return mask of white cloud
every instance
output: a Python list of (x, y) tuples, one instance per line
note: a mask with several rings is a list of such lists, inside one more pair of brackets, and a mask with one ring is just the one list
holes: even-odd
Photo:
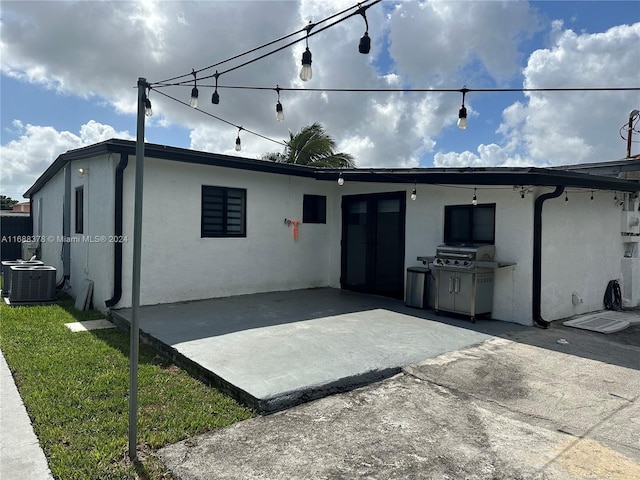
[[(503, 111), (503, 120), (498, 130), (504, 137), (503, 143), (494, 146), (491, 153), (478, 148), (479, 152), (443, 153), (436, 155), (435, 164), (439, 166), (470, 165), (559, 165), (613, 160), (624, 157), (626, 145), (619, 135), (619, 129), (627, 120), (629, 111), (640, 105), (640, 94), (636, 91), (605, 91), (601, 92), (531, 92), (526, 95), (526, 101), (513, 103)], [(562, 88), (571, 87), (598, 88), (637, 87), (640, 61), (640, 23), (618, 26), (601, 33), (579, 35), (569, 29), (564, 31), (562, 22), (553, 22), (554, 43), (549, 48), (533, 51), (523, 72), (525, 88)]]
[(22, 195), (60, 154), (69, 150), (115, 138), (132, 139), (133, 137), (127, 132), (118, 132), (112, 127), (92, 120), (81, 126), (78, 135), (68, 131), (60, 132), (50, 126), (25, 125), (19, 121), (13, 121), (13, 128), (20, 133), (19, 138), (0, 146), (0, 156), (2, 160), (0, 171), (1, 184), (0, 190), (3, 194), (22, 201)]
[[(398, 69), (406, 75), (412, 84), (424, 85), (425, 82), (448, 83), (470, 63), (479, 62), (478, 66), (497, 81), (507, 80), (517, 73), (521, 54), (518, 49), (519, 43), (539, 29), (539, 22), (527, 2), (479, 2), (415, 1), (399, 3), (389, 19), (391, 51)], [(471, 72), (465, 70), (464, 77), (469, 82)]]
[[(276, 91), (252, 91), (223, 88), (230, 85), (371, 88), (411, 86), (424, 88), (509, 85), (542, 86), (636, 85), (638, 63), (638, 25), (617, 27), (601, 34), (576, 34), (557, 21), (544, 26), (529, 2), (469, 2), (425, 0), (393, 3), (385, 1), (367, 10), (372, 49), (370, 56), (357, 53), (357, 44), (366, 26), (359, 15), (308, 39), (313, 56), (313, 80), (306, 85), (297, 78), (304, 42), (246, 67), (220, 75), (220, 105), (210, 105), (213, 79), (199, 81), (201, 107), (211, 114), (279, 141), (313, 122), (321, 122), (343, 150), (355, 154), (359, 167), (387, 167), (429, 164), (433, 154), (437, 165), (503, 165), (572, 163), (616, 158), (624, 152), (616, 134), (629, 110), (640, 104), (637, 93), (565, 94), (533, 93), (503, 110), (498, 136), (459, 147), (465, 152), (435, 152), (443, 134), (453, 126), (460, 103), (459, 95), (428, 93), (400, 93), (280, 92), (286, 121), (275, 122)], [(138, 77), (158, 81), (210, 65), (295, 30), (356, 3), (344, 0), (167, 2), (152, 0), (136, 2), (3, 2), (1, 51), (3, 74), (108, 105), (124, 116), (129, 129), (135, 112), (135, 85)], [(165, 98), (157, 88), (150, 93), (154, 114), (149, 125), (167, 128), (177, 124), (190, 130), (190, 148), (237, 155), (233, 148), (238, 129)], [(258, 157), (281, 146), (243, 132), (241, 156)], [(536, 51), (528, 59), (523, 51), (526, 41), (545, 27), (550, 48)], [(191, 86), (163, 88), (164, 92), (187, 103)], [(17, 142), (38, 141), (27, 129), (42, 129), (29, 124)], [(70, 140), (64, 144), (64, 133), (53, 130), (54, 144), (77, 146)], [(223, 71), (248, 59), (251, 55), (206, 71)], [(483, 116), (484, 112), (469, 104), (469, 115)], [(10, 166), (13, 176), (22, 167)]]

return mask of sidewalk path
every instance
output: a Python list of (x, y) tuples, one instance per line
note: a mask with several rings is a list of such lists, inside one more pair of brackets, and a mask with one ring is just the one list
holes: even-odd
[(4, 357), (0, 351), (0, 479), (53, 480), (52, 476), (48, 466), (47, 461), (32, 427), (31, 422)]

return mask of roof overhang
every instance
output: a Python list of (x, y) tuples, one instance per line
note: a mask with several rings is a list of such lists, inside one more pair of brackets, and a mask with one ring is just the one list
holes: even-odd
[[(610, 190), (632, 192), (640, 192), (640, 182), (615, 177), (604, 173), (620, 169), (627, 171), (638, 171), (640, 167), (640, 160), (632, 161), (628, 164), (621, 162), (611, 162), (610, 168), (615, 170), (607, 170), (609, 163), (552, 168), (524, 167), (441, 168), (386, 169), (375, 168), (367, 169), (358, 168), (348, 169), (320, 169), (304, 166), (204, 152), (155, 144), (145, 144), (145, 157), (194, 164), (207, 165), (251, 171), (311, 178), (322, 181), (336, 181), (340, 175), (347, 181), (386, 183), (461, 185), (491, 185), (556, 186), (575, 187), (599, 190)], [(24, 194), (28, 199), (37, 192), (55, 175), (70, 162), (112, 153), (135, 156), (136, 141), (113, 139), (96, 144), (67, 152), (59, 156)]]

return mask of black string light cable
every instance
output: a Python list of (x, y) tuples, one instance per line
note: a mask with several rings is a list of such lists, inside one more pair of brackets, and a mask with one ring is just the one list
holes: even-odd
[[(277, 144), (281, 146), (286, 146), (286, 142), (282, 141), (275, 140), (259, 133), (242, 127), (222, 118), (212, 114), (196, 107), (193, 109), (204, 114), (221, 122), (239, 129), (239, 131), (244, 131), (248, 133), (264, 139)], [(160, 90), (157, 90), (157, 93), (166, 97), (176, 102), (186, 106), (190, 106), (191, 105), (166, 93)]]
[[(218, 76), (225, 74), (243, 67), (281, 51), (312, 36), (316, 35), (356, 15), (361, 15), (370, 7), (381, 2), (383, 0), (374, 0), (370, 3), (365, 5), (359, 4), (352, 6), (319, 21), (308, 25), (296, 31), (242, 53), (203, 68), (196, 70), (190, 73), (177, 76), (158, 82), (152, 82), (151, 85), (156, 86), (172, 86), (189, 83), (189, 75), (197, 74), (216, 67), (280, 42), (304, 32), (305, 36), (297, 39), (273, 50), (224, 71), (216, 72)], [(311, 29), (348, 12), (357, 8), (357, 10), (345, 16), (330, 24), (316, 30), (312, 32)], [(214, 75), (208, 75), (200, 78), (200, 81), (214, 77)], [(184, 79), (177, 82), (175, 82), (180, 79)]]
[[(375, 0), (366, 5), (357, 4), (322, 20), (316, 23), (310, 23), (301, 29), (243, 53), (198, 70), (192, 69), (191, 73), (148, 84), (149, 92), (153, 86), (159, 93), (159, 88), (173, 86), (187, 86), (192, 80), (184, 80), (173, 83), (168, 83), (189, 76), (193, 76), (193, 84), (190, 105), (197, 109), (198, 90), (196, 84), (198, 80), (197, 75), (202, 72), (279, 42), (287, 39), (299, 33), (305, 32), (305, 36), (269, 52), (229, 69), (206, 76), (200, 78), (201, 86), (207, 87), (212, 85), (203, 84), (202, 80), (215, 78), (214, 92), (212, 96), (212, 104), (219, 104), (218, 88), (257, 90), (275, 90), (271, 87), (228, 85), (218, 85), (218, 80), (221, 75), (246, 66), (291, 46), (303, 40), (307, 41), (310, 36), (318, 34), (356, 15), (362, 15), (366, 25), (365, 37), (368, 37), (368, 22), (366, 18), (366, 10), (382, 0)], [(461, 89), (407, 88), (385, 89), (335, 88), (311, 88), (283, 87), (275, 86), (279, 101), (276, 105), (277, 120), (283, 119), (283, 110), (279, 99), (281, 91), (353, 92), (371, 93), (378, 92), (394, 93), (431, 92), (437, 93), (444, 92), (458, 92), (463, 94), (462, 106), (460, 110), (458, 123), (462, 123), (466, 128), (466, 109), (464, 102), (466, 93), (471, 92), (555, 92), (600, 91), (625, 91), (640, 90), (640, 87), (615, 87), (557, 88), (490, 88), (470, 89), (465, 86)], [(312, 32), (316, 26), (348, 12), (354, 8), (358, 9), (332, 23)], [(200, 110), (207, 115), (234, 126), (238, 126), (225, 120)], [(165, 93), (165, 96), (185, 105), (185, 103)], [(362, 48), (364, 35), (358, 50), (364, 53), (366, 46)], [(266, 137), (262, 137), (274, 142), (281, 143)], [(261, 135), (247, 130), (250, 134)], [(303, 65), (308, 50), (303, 57)], [(310, 68), (310, 51), (308, 62)]]

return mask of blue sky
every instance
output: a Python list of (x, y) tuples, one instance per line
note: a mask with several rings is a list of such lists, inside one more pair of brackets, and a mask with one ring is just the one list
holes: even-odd
[[(135, 137), (135, 82), (142, 75), (152, 82), (190, 72), (300, 28), (309, 20), (316, 21), (356, 3), (340, 1), (234, 1), (173, 2), (148, 0), (141, 2), (1, 2), (1, 150), (0, 193), (17, 199), (61, 152), (114, 137)], [(314, 79), (304, 84), (297, 77), (303, 43), (219, 79), (221, 85), (369, 88), (398, 87), (435, 88), (606, 87), (640, 87), (640, 1), (499, 2), (495, 1), (414, 1), (384, 2), (367, 10), (373, 47), (370, 56), (357, 54), (357, 43), (365, 28), (359, 16), (308, 40), (313, 55)], [(221, 105), (210, 105), (211, 88), (200, 88), (202, 109), (278, 141), (316, 120), (324, 125), (344, 151), (354, 154), (359, 167), (551, 165), (611, 160), (624, 156), (625, 143), (617, 133), (631, 109), (640, 108), (640, 92), (563, 94), (468, 93), (469, 127), (463, 132), (454, 126), (461, 99), (460, 94), (320, 93), (282, 92), (285, 122), (275, 122), (275, 92), (249, 92), (221, 89)], [(237, 129), (150, 92), (155, 114), (147, 123), (146, 138), (151, 142), (237, 155), (233, 148)], [(280, 146), (244, 133), (242, 155), (253, 159)], [(165, 91), (188, 102), (189, 89), (176, 88)]]

